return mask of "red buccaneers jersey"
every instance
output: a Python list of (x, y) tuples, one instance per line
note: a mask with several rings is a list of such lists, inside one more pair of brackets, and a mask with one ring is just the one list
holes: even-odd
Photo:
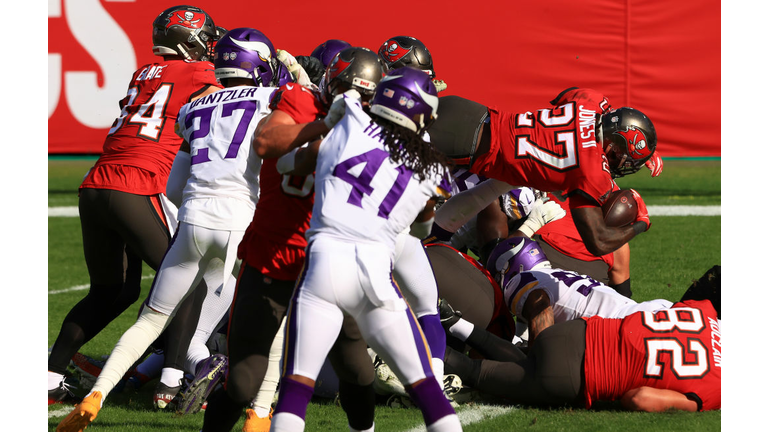
[[(167, 179), (174, 159), (183, 140), (173, 131), (180, 108), (196, 94), (209, 85), (220, 87), (215, 78), (213, 65), (209, 62), (190, 62), (171, 60), (144, 65), (133, 74), (126, 97), (120, 101), (121, 113), (108, 132), (101, 155), (95, 166), (84, 180), (81, 187), (112, 189), (142, 195), (151, 195), (165, 192)], [(127, 167), (141, 168), (136, 170)]]
[(643, 386), (673, 390), (685, 394), (695, 394), (701, 401), (702, 410), (719, 409), (721, 404), (721, 335), (716, 312), (709, 301), (686, 301), (673, 304), (672, 308), (654, 312), (638, 312), (621, 319), (587, 318), (585, 361), (585, 393), (587, 409), (596, 400), (616, 400), (629, 390)]
[(516, 113), (506, 112), (489, 107), (491, 133), (490, 150), (477, 158), (469, 171), (518, 186), (527, 186), (547, 192), (564, 191), (567, 195), (579, 191), (602, 205), (614, 184), (601, 145), (596, 141), (596, 119), (610, 108), (607, 98), (594, 90), (573, 88), (563, 92), (551, 102), (554, 108), (545, 108), (534, 112)]
[[(266, 276), (280, 280), (296, 280), (304, 263), (304, 249), (307, 244), (304, 235), (309, 226), (314, 199), (314, 175), (304, 176), (280, 175), (276, 168), (277, 158), (263, 160), (260, 175), (261, 192), (256, 208), (253, 221), (247, 229), (238, 251), (239, 257)], [(325, 114), (319, 95), (297, 84), (286, 84), (275, 93), (270, 104), (271, 110), (279, 110), (288, 114), (298, 123), (312, 122)]]
[(590, 253), (587, 249), (577, 229), (573, 220), (571, 210), (568, 205), (568, 200), (562, 201), (550, 194), (550, 198), (560, 203), (566, 214), (563, 218), (543, 225), (536, 233), (551, 247), (567, 256), (583, 261), (590, 261), (603, 260), (609, 267), (609, 269), (613, 267), (614, 261), (614, 257), (613, 253), (606, 254), (598, 257)]

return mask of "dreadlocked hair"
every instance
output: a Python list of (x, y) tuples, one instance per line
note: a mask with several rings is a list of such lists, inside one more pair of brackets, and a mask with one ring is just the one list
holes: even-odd
[(392, 161), (396, 163), (402, 163), (407, 168), (412, 171), (418, 180), (422, 181), (431, 173), (439, 173), (442, 166), (446, 171), (453, 167), (453, 160), (437, 149), (430, 143), (424, 141), (421, 135), (407, 128), (382, 118), (375, 118), (370, 122), (380, 126), (379, 136), (382, 142), (388, 150)]

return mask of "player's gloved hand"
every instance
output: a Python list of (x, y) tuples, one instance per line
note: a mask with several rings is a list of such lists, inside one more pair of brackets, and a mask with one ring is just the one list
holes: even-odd
[(293, 77), (295, 82), (305, 87), (309, 87), (313, 85), (308, 74), (292, 55), (285, 50), (277, 49), (277, 59), (285, 65)]
[(299, 65), (303, 68), (308, 75), (313, 84), (320, 86), (320, 81), (325, 71), (325, 68), (321, 60), (311, 56), (296, 56), (296, 60)]
[(323, 120), (326, 126), (331, 130), (345, 114), (346, 104), (344, 100), (345, 99), (353, 98), (360, 102), (362, 96), (356, 90), (352, 89), (336, 96), (327, 114)]
[(436, 88), (437, 92), (439, 92), (443, 91), (447, 89), (447, 85), (443, 80), (433, 79), (432, 81)]
[(635, 222), (646, 222), (646, 227), (645, 231), (650, 230), (651, 223), (649, 217), (648, 211), (646, 205), (643, 200), (639, 193), (633, 189), (630, 189), (637, 204), (637, 216)]
[(526, 220), (519, 229), (521, 232), (530, 238), (537, 231), (546, 224), (564, 217), (566, 213), (564, 209), (554, 200), (550, 200), (545, 202), (540, 198), (535, 202), (533, 207)]
[(656, 150), (648, 161), (645, 162), (645, 166), (650, 170), (652, 177), (657, 177), (662, 173), (663, 167), (663, 161), (661, 156), (658, 150)]

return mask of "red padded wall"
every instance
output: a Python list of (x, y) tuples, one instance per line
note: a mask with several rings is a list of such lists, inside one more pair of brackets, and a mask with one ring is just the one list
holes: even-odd
[[(659, 149), (664, 156), (720, 156), (720, 2), (709, 0), (694, 2), (671, 2), (660, 0), (602, 0), (527, 2), (492, 0), (482, 2), (452, 1), (423, 3), (398, 0), (377, 3), (343, 0), (328, 2), (261, 2), (231, 0), (226, 2), (205, 0), (191, 3), (208, 11), (218, 25), (230, 28), (246, 26), (256, 28), (268, 35), (276, 46), (297, 55), (308, 55), (319, 43), (333, 37), (376, 50), (390, 36), (409, 35), (421, 39), (432, 52), (437, 75), (448, 83), (448, 90), (440, 95), (454, 94), (506, 109), (526, 111), (546, 107), (549, 101), (564, 88), (575, 86), (596, 88), (606, 94), (614, 107), (632, 106), (646, 113), (654, 121), (659, 138)], [(159, 0), (60, 0), (49, 5), (49, 153), (98, 153), (110, 122), (120, 113), (116, 103), (124, 96), (132, 71), (151, 60), (151, 23), (159, 11), (182, 2)], [(92, 83), (82, 79), (82, 72), (92, 72), (96, 78)]]

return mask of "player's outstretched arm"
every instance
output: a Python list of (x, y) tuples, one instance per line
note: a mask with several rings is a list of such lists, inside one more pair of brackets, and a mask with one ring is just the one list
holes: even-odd
[(273, 158), (282, 156), (293, 149), (318, 138), (323, 134), (327, 133), (330, 129), (322, 119), (307, 123), (298, 123), (288, 114), (279, 110), (273, 110), (258, 126), (254, 134), (252, 143), (255, 153), (262, 158)]
[(623, 407), (629, 410), (637, 411), (656, 412), (662, 412), (671, 409), (675, 409), (694, 412), (698, 410), (698, 404), (696, 401), (689, 399), (686, 395), (676, 391), (667, 389), (659, 389), (651, 387), (639, 387), (628, 391), (622, 396), (621, 401)]

